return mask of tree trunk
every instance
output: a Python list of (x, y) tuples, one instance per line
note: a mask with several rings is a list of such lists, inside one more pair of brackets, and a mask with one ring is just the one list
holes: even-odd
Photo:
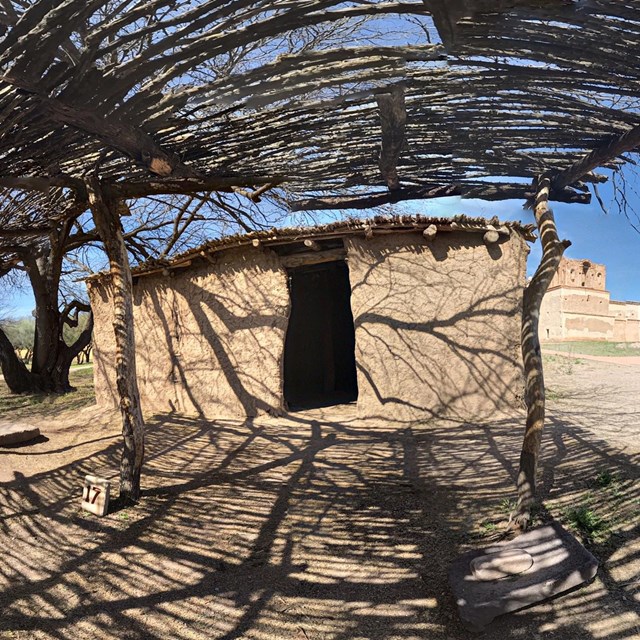
[(11, 343), (1, 328), (0, 330), (0, 366), (6, 383), (10, 390), (15, 393), (21, 393), (34, 391), (34, 378), (23, 362), (17, 355)]
[[(72, 346), (68, 346), (61, 338), (51, 341), (51, 363), (43, 370), (38, 370), (35, 366), (30, 372), (18, 354), (4, 332), (0, 331), (0, 366), (6, 383), (12, 393), (66, 393), (74, 390), (69, 381), (69, 369), (78, 352), (83, 351), (91, 341), (92, 327), (92, 319), (87, 327)], [(59, 336), (56, 328), (54, 335)], [(50, 331), (54, 331), (53, 327)]]
[(119, 397), (123, 426), (124, 447), (121, 461), (120, 478), (120, 497), (123, 504), (137, 502), (140, 494), (140, 478), (144, 453), (144, 425), (140, 405), (136, 372), (134, 327), (131, 272), (119, 218), (117, 212), (117, 202), (106, 198), (102, 190), (101, 183), (97, 177), (89, 177), (87, 181), (87, 190), (96, 228), (102, 240), (110, 262), (114, 315), (113, 324), (116, 342), (116, 384)]
[(542, 244), (542, 256), (540, 264), (524, 292), (523, 305), (521, 343), (525, 377), (525, 401), (527, 408), (526, 426), (517, 481), (518, 503), (511, 520), (525, 530), (531, 517), (531, 508), (536, 498), (536, 477), (545, 413), (545, 394), (543, 370), (538, 330), (541, 303), (551, 281), (557, 270), (564, 251), (572, 243), (559, 240), (553, 214), (548, 205), (550, 189), (550, 181), (548, 177), (541, 177), (538, 182), (534, 213)]
[[(50, 248), (40, 256), (31, 259), (26, 257), (27, 271), (31, 284), (36, 304), (34, 346), (32, 365), (32, 373), (47, 378), (54, 369), (59, 354), (61, 337), (60, 320), (60, 314), (58, 301), (60, 274), (62, 262), (62, 255), (59, 256), (60, 269), (55, 263), (57, 258), (54, 248)], [(45, 390), (65, 392), (71, 388), (55, 388), (52, 380), (51, 388)]]
[(69, 381), (69, 371), (74, 359), (85, 350), (92, 340), (93, 322), (93, 313), (91, 312), (89, 318), (88, 324), (74, 343), (70, 347), (65, 343), (62, 337), (62, 326), (64, 322), (64, 318), (59, 318), (60, 326), (60, 338), (58, 346), (58, 352), (50, 377), (56, 391), (63, 390), (74, 390)]
[[(69, 370), (74, 357), (91, 342), (92, 316), (87, 327), (72, 346), (66, 345), (63, 336), (64, 323), (69, 319), (67, 311), (61, 312), (59, 305), (59, 293), (60, 279), (69, 231), (73, 221), (68, 219), (58, 228), (52, 229), (46, 246), (36, 252), (29, 249), (19, 250), (18, 254), (24, 265), (32, 288), (36, 304), (34, 341), (31, 372), (20, 371), (20, 375), (16, 377), (16, 372), (4, 377), (12, 392), (46, 392), (65, 393), (74, 390), (69, 383)], [(75, 301), (72, 307), (80, 309), (86, 306)], [(15, 365), (6, 364), (15, 370)]]

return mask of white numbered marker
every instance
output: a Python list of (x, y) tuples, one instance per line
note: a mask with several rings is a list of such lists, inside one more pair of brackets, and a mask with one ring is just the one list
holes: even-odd
[(110, 493), (110, 481), (94, 476), (86, 476), (83, 488), (81, 505), (83, 509), (99, 516), (104, 516), (108, 512)]

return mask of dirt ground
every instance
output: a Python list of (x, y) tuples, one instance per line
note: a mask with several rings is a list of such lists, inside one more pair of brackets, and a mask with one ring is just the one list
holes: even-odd
[[(100, 519), (79, 509), (82, 477), (89, 472), (116, 479), (120, 449), (117, 418), (92, 406), (67, 411), (26, 408), (12, 414), (38, 423), (44, 436), (41, 441), (21, 448), (0, 449), (0, 637), (50, 639), (253, 639), (257, 640), (460, 639), (475, 637), (461, 626), (447, 583), (447, 567), (460, 552), (485, 545), (509, 510), (522, 434), (522, 415), (489, 424), (407, 424), (356, 420), (351, 407), (294, 414), (288, 418), (211, 422), (172, 415), (149, 418), (143, 500), (137, 508), (117, 511)], [(555, 600), (497, 619), (482, 637), (521, 640), (537, 638), (622, 640), (640, 637), (640, 496), (637, 467), (640, 456), (640, 367), (549, 357), (547, 371), (550, 422), (544, 437), (541, 491), (546, 507), (539, 516), (542, 521), (554, 518), (573, 528), (602, 564), (593, 583)]]

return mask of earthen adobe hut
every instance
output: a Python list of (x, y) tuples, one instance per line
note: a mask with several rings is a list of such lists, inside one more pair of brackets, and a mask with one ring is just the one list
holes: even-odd
[[(511, 223), (502, 225), (480, 219), (405, 217), (342, 222), (315, 228), (275, 230), (213, 241), (163, 264), (148, 264), (134, 270), (134, 307), (138, 377), (144, 411), (197, 413), (213, 417), (256, 414), (357, 401), (358, 415), (411, 419), (447, 415), (472, 419), (515, 405), (522, 389), (520, 346), (521, 305), (530, 228)], [(96, 394), (99, 404), (115, 403), (115, 348), (109, 275), (101, 274), (88, 281), (94, 316)]]

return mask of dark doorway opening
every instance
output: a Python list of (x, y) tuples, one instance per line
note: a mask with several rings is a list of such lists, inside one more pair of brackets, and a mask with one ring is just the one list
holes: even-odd
[(298, 267), (288, 270), (291, 302), (291, 313), (285, 342), (284, 365), (284, 395), (288, 408), (292, 410), (328, 406), (356, 401), (358, 395), (355, 358), (355, 335), (353, 317), (350, 303), (351, 291), (348, 268), (345, 261), (333, 261), (315, 265)]

